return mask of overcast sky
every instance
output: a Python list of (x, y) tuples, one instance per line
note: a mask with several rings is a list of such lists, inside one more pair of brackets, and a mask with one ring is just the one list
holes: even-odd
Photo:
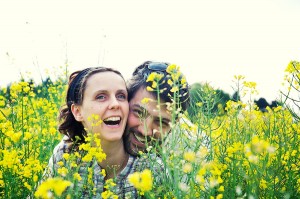
[(44, 68), (61, 66), (68, 62), (70, 71), (82, 68), (101, 65), (117, 68), (128, 78), (135, 67), (147, 60), (165, 61), (179, 65), (190, 83), (201, 82), (209, 82), (216, 87), (231, 93), (232, 80), (234, 75), (244, 75), (248, 81), (255, 81), (258, 85), (259, 95), (270, 101), (275, 99), (283, 81), (284, 70), (290, 60), (300, 60), (300, 1), (296, 0), (146, 0), (94, 0), (74, 0), (70, 1), (62, 0), (57, 1), (53, 0), (0, 1), (0, 69), (0, 87), (20, 78), (20, 72), (31, 71), (31, 75), (38, 80), (45, 77)]

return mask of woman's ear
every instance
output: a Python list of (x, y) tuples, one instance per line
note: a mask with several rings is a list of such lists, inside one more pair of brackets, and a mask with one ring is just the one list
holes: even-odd
[(71, 105), (71, 110), (74, 117), (76, 121), (81, 122), (83, 121), (83, 117), (80, 110), (80, 107), (74, 104)]

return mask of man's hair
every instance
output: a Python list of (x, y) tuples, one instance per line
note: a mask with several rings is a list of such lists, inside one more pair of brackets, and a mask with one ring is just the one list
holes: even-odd
[[(136, 93), (140, 88), (147, 89), (147, 87), (152, 85), (152, 82), (148, 82), (146, 81), (151, 72), (157, 72), (161, 74), (163, 74), (163, 76), (159, 83), (159, 88), (164, 91), (159, 94), (160, 99), (164, 101), (165, 102), (172, 102), (172, 95), (171, 91), (172, 87), (169, 83), (168, 85), (168, 80), (172, 80), (172, 77), (167, 73), (166, 69), (170, 64), (169, 63), (161, 62), (146, 61), (135, 69), (131, 78), (127, 81), (128, 91), (128, 99), (129, 101), (134, 97)], [(190, 97), (189, 90), (187, 83), (186, 83), (185, 87), (183, 84), (179, 83), (179, 94), (178, 99), (180, 100), (175, 100), (176, 106), (176, 108), (181, 108), (181, 112), (184, 112), (188, 108), (190, 100), (189, 95)], [(164, 70), (155, 70), (149, 69), (150, 64), (151, 65), (165, 65), (166, 68)], [(149, 92), (156, 98), (158, 98), (157, 93), (158, 92), (151, 91), (147, 91)], [(181, 73), (178, 80), (180, 83), (182, 79), (185, 78)]]

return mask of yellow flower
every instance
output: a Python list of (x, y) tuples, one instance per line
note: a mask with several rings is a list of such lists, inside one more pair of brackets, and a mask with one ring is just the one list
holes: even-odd
[(297, 152), (297, 150), (293, 150), (291, 154), (292, 157), (296, 156)]
[(154, 89), (149, 86), (147, 86), (146, 90), (147, 88), (147, 91), (154, 91)]
[(62, 168), (58, 168), (58, 173), (62, 176), (66, 176), (68, 172), (68, 169), (64, 167), (60, 167)]
[(224, 190), (224, 186), (220, 186), (218, 189), (219, 192), (224, 192), (225, 188)]
[(16, 143), (20, 140), (20, 139), (22, 135), (22, 132), (15, 132), (17, 133), (13, 133), (11, 137), (11, 138), (15, 144)]
[(141, 101), (142, 104), (146, 104), (150, 101), (152, 100), (149, 98), (143, 98)]
[(54, 135), (55, 135), (57, 131), (56, 132), (56, 128), (52, 127), (49, 129), (49, 134)]
[(92, 115), (88, 117), (88, 121), (92, 121), (99, 120), (99, 115), (93, 114)]
[(88, 184), (94, 186), (93, 177), (94, 173), (92, 168), (90, 166), (88, 169)]
[(117, 195), (113, 195), (115, 194), (109, 190), (107, 190), (101, 193), (101, 197), (104, 199), (118, 199), (118, 196)]
[(200, 184), (204, 184), (205, 180), (203, 176), (199, 175), (196, 175), (196, 182), (198, 182)]
[(89, 120), (91, 122), (91, 126), (94, 127), (98, 126), (103, 122), (100, 118), (99, 120), (99, 115), (95, 115), (93, 114), (92, 116), (88, 118), (88, 122)]
[(278, 107), (274, 108), (274, 112), (280, 112), (278, 111), (282, 110), (282, 106), (276, 106)]
[(234, 75), (234, 79), (239, 80), (245, 79), (245, 76), (241, 75)]
[(176, 87), (172, 87), (172, 89), (170, 91), (174, 93), (174, 92), (178, 92), (179, 90), (178, 86), (174, 86)]
[(285, 72), (291, 73), (295, 73), (300, 70), (300, 62), (296, 61), (290, 61), (290, 62), (287, 67), (286, 66)]
[(5, 106), (5, 98), (2, 96), (0, 96), (0, 106)]
[(150, 170), (146, 169), (144, 171), (140, 172), (136, 172), (132, 174), (131, 173), (128, 177), (129, 182), (138, 190), (142, 192), (140, 193), (143, 194), (143, 193), (151, 190), (152, 188), (153, 180), (152, 175)]
[(146, 81), (146, 82), (153, 81), (154, 81), (155, 77), (155, 74), (157, 73), (151, 73), (148, 77)]
[(69, 181), (67, 181), (60, 178), (49, 178), (40, 185), (34, 195), (38, 198), (48, 199), (49, 198), (53, 198), (53, 191), (56, 196), (60, 197), (67, 187), (71, 186), (73, 184)]
[(101, 173), (104, 177), (106, 176), (106, 172), (105, 169), (103, 169), (102, 168)]
[(30, 87), (29, 86), (25, 86), (23, 89), (24, 92), (27, 93), (30, 91)]
[(265, 189), (267, 188), (267, 182), (263, 179), (261, 179), (260, 183), (259, 187), (260, 185), (260, 188)]
[(24, 140), (30, 140), (28, 139), (32, 138), (32, 134), (28, 132), (25, 132), (24, 135)]
[(180, 67), (174, 64), (170, 64), (167, 68), (167, 70), (166, 68), (167, 73), (172, 74), (177, 73), (180, 69)]
[(157, 83), (158, 82), (154, 81), (152, 83), (152, 88), (157, 88)]
[(74, 173), (73, 176), (75, 180), (79, 181), (83, 180), (82, 179), (79, 173)]
[(244, 81), (243, 84), (244, 86), (250, 88), (255, 89), (257, 84), (255, 83), (257, 82), (250, 82)]
[(27, 182), (24, 182), (24, 186), (29, 190), (33, 189), (32, 188)]
[(36, 175), (34, 175), (33, 180), (35, 182), (39, 181), (38, 180), (38, 176)]
[(105, 183), (104, 187), (105, 189), (109, 189), (116, 186), (116, 183), (112, 180), (114, 179), (108, 179)]
[(190, 152), (185, 152), (184, 155), (184, 159), (190, 162), (194, 162), (196, 157), (195, 153), (192, 151), (188, 151)]
[(183, 172), (186, 173), (190, 173), (193, 169), (193, 168), (191, 163), (187, 163), (183, 165)]
[(187, 81), (186, 80), (184, 77), (181, 79), (181, 84), (184, 85), (185, 85)]
[(152, 72), (148, 77), (146, 81), (147, 82), (158, 82), (162, 79), (163, 75), (164, 74), (155, 73), (157, 72)]
[(78, 157), (79, 159), (80, 155), (77, 151), (74, 153), (75, 157)]
[(196, 106), (201, 107), (203, 106), (203, 103), (202, 102), (198, 102), (197, 101)]
[(63, 161), (59, 161), (59, 162), (56, 163), (61, 167), (64, 165)]
[(69, 159), (70, 155), (71, 154), (65, 153), (64, 152), (63, 157), (66, 161), (67, 160)]
[(72, 168), (76, 168), (78, 166), (76, 162), (74, 161), (73, 160), (70, 164), (71, 169)]

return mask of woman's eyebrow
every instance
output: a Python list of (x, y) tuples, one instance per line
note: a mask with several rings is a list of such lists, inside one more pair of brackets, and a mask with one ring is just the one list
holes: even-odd
[(119, 90), (116, 91), (118, 92), (122, 92), (127, 93), (127, 90), (123, 89), (119, 89)]
[(96, 90), (96, 92), (107, 92), (107, 90), (103, 89), (98, 89), (100, 90)]
[[(111, 90), (107, 89), (98, 89), (100, 90), (96, 90), (96, 92), (108, 92)], [(123, 89), (119, 89), (115, 92), (120, 93), (118, 92), (123, 92), (127, 93), (127, 90)]]

